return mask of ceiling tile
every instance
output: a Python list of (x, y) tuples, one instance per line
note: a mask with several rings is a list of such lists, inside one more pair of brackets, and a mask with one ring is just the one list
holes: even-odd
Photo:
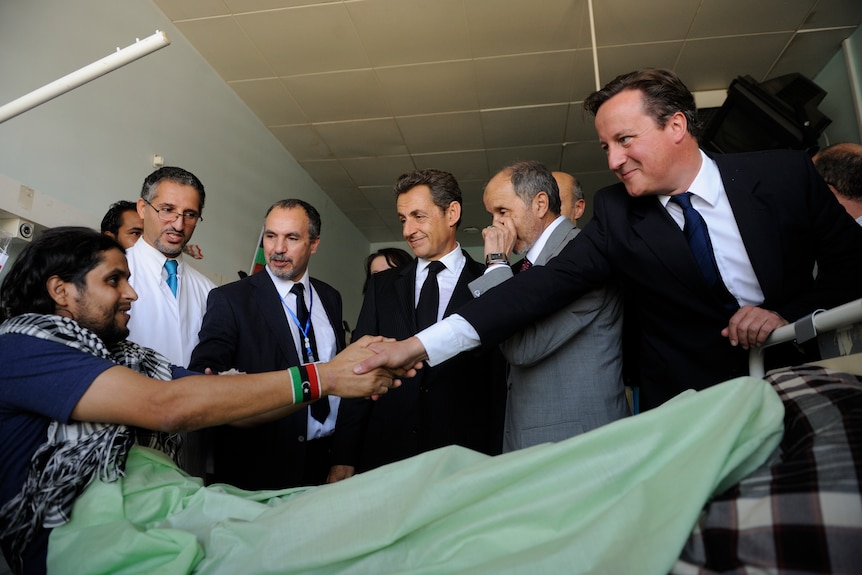
[(416, 154), (427, 152), (440, 152), (458, 150), (474, 150), (484, 148), (480, 116), (479, 112), (466, 112), (464, 113), (438, 114), (433, 115), (398, 117), (397, 121), (406, 143), (411, 153)]
[(557, 0), (532, 0), (528, 2), (501, 2), (497, 0), (464, 0), (473, 57), (483, 57), (535, 52), (542, 52), (575, 49), (580, 46), (578, 32), (583, 29), (582, 22), (588, 20), (586, 0), (563, 1)]
[[(587, 0), (154, 0), (180, 31), (336, 203), (371, 241), (401, 241), (400, 225), (394, 217), (391, 185), (398, 175), (414, 166), (440, 168), (455, 174), (463, 190), (465, 222), (483, 226), (488, 218), (481, 201), (484, 185), (497, 170), (515, 161), (531, 159), (575, 174), (583, 181), (591, 213), (591, 190), (616, 181), (597, 142), (592, 117), (582, 110), (581, 101), (596, 88)], [(862, 2), (855, 0), (657, 0), (637, 3), (632, 0), (594, 0), (600, 83), (606, 83), (619, 74), (648, 67), (673, 68), (692, 91), (724, 90), (736, 76), (749, 75), (759, 81), (789, 72), (815, 76), (862, 20)], [(458, 234), (463, 245), (481, 245), (481, 234)], [(799, 35), (795, 27), (813, 31)]]
[(688, 88), (693, 91), (726, 89), (733, 79), (741, 75), (750, 75), (758, 81), (763, 79), (790, 39), (792, 33), (775, 33), (758, 35), (688, 41), (683, 47), (676, 71)]
[(569, 104), (557, 104), (553, 105), (483, 111), (481, 115), (485, 145), (493, 148), (558, 143), (564, 138)]
[(796, 30), (803, 22), (816, 0), (783, 0), (779, 3), (765, 1), (753, 2), (749, 0), (703, 0), (689, 32), (689, 38), (698, 38)]
[(475, 85), (475, 70), (472, 61), (450, 62), (381, 68), (375, 70), (393, 114), (398, 116), (459, 111), (478, 108), (478, 97)]
[[(620, 75), (644, 68), (659, 68), (674, 69), (683, 45), (683, 41), (674, 41), (646, 44), (624, 45), (599, 48), (597, 54), (600, 72), (600, 80), (603, 85)], [(582, 100), (597, 88), (592, 87), (583, 94), (576, 95), (576, 99)]]
[(393, 183), (385, 186), (372, 186), (359, 188), (361, 192), (365, 197), (369, 204), (379, 211), (388, 212), (394, 217), (395, 213), (396, 198), (393, 187), (396, 178), (393, 178)]
[[(349, 2), (345, 4), (371, 63), (374, 67), (454, 60), (470, 58), (470, 47), (462, 0), (364, 0), (357, 2)], [(407, 25), (406, 22), (422, 23), (418, 25)]]
[(266, 126), (276, 125), (307, 123), (308, 119), (281, 82), (275, 78), (257, 80), (239, 81), (230, 83), (231, 87)]
[(685, 38), (701, 2), (685, 0), (661, 0), (648, 2), (627, 0), (603, 0), (593, 4), (597, 41), (598, 46), (645, 43), (672, 40), (680, 40)]
[(373, 186), (390, 185), (402, 174), (413, 169), (413, 161), (409, 155), (389, 156), (358, 158), (343, 158), (340, 163), (358, 186)]
[(234, 18), (253, 41), (265, 59), (272, 65), (273, 75), (285, 76), (354, 69), (369, 68), (369, 63), (346, 9), (343, 3), (333, 3), (238, 15)]
[(307, 160), (298, 162), (318, 184), (320, 186), (326, 190), (351, 189), (355, 188), (355, 184), (343, 168), (338, 160)]
[(564, 138), (564, 142), (569, 143), (574, 142), (593, 141), (597, 141), (598, 137), (595, 128), (593, 116), (584, 109), (581, 102), (569, 104), (569, 110), (567, 116), (566, 130)]
[(553, 171), (559, 169), (563, 147), (561, 144), (551, 145), (523, 147), (516, 147), (500, 149), (491, 149), (487, 150), (490, 178), (503, 168), (515, 162), (521, 161), (532, 160), (539, 161)]
[(795, 72), (801, 73), (810, 79), (814, 78), (819, 72), (841, 49), (841, 42), (852, 33), (853, 29), (835, 29), (814, 32), (796, 33), (792, 40), (768, 76), (773, 77)]
[(478, 180), (487, 181), (489, 177), (486, 152), (482, 150), (470, 151), (419, 154), (414, 154), (413, 159), (417, 169), (428, 168), (436, 168), (453, 174), (459, 182), (463, 180)]
[(216, 71), (226, 81), (275, 76), (271, 68), (232, 17), (218, 17), (199, 20), (177, 22), (176, 26), (201, 55)]
[(849, 26), (855, 28), (862, 22), (862, 3), (857, 0), (819, 0), (816, 4), (803, 25), (803, 29), (812, 29), (836, 26)]
[(366, 157), (407, 154), (408, 150), (402, 137), (395, 119), (389, 118), (370, 120), (363, 120), (351, 122), (336, 122), (315, 124), (314, 127), (336, 156), (343, 157)]
[(226, 5), (231, 9), (232, 13), (237, 14), (258, 11), (269, 10), (306, 5), (323, 4), (335, 2), (339, 2), (342, 0), (223, 0)]
[(393, 115), (387, 104), (384, 91), (381, 87), (374, 72), (370, 70), (356, 70), (321, 74), (286, 77), (282, 79), (291, 94), (311, 122), (325, 122), (357, 119), (376, 118)]
[(378, 227), (385, 226), (384, 220), (376, 209), (370, 208), (371, 209), (359, 210), (351, 210), (345, 212), (352, 222), (353, 222), (359, 226)]
[(155, 4), (173, 21), (195, 18), (202, 18), (223, 15), (227, 15), (230, 13), (222, 0), (154, 0)]
[(297, 161), (330, 159), (335, 157), (313, 126), (309, 125), (295, 125), (291, 126), (276, 126), (270, 128), (271, 132), (285, 147)]
[[(475, 64), (480, 108), (485, 109), (567, 102), (571, 99), (574, 67), (576, 51), (520, 55), (476, 60)], [(579, 51), (584, 59), (589, 57), (585, 51)]]
[(333, 187), (325, 189), (327, 194), (343, 212), (359, 211), (372, 209), (373, 207), (368, 201), (366, 197), (356, 188), (342, 188)]

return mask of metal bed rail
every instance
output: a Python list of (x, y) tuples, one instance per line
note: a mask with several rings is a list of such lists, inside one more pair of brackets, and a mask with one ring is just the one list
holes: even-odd
[(749, 372), (752, 377), (763, 377), (765, 373), (763, 353), (766, 348), (778, 344), (794, 340), (798, 343), (803, 343), (814, 338), (819, 334), (846, 327), (858, 322), (862, 322), (862, 299), (858, 299), (828, 310), (818, 310), (792, 323), (774, 330), (762, 347), (751, 349), (749, 357)]

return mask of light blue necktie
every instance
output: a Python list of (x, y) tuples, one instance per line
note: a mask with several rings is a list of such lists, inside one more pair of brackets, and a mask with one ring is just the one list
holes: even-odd
[(177, 268), (178, 264), (176, 260), (169, 259), (165, 262), (164, 266), (167, 272), (167, 277), (166, 282), (175, 297), (176, 297), (178, 284), (177, 279)]

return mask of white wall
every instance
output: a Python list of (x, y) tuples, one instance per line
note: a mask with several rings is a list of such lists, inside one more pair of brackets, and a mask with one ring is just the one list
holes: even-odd
[(0, 173), (90, 217), (89, 225), (97, 226), (110, 202), (138, 197), (143, 180), (152, 170), (152, 155), (163, 155), (167, 165), (177, 165), (194, 172), (208, 190), (204, 218), (191, 241), (203, 250), (204, 259), (193, 264), (220, 284), (236, 280), (238, 270), (249, 270), (266, 209), (279, 198), (298, 197), (310, 202), (322, 213), (323, 229), (319, 252), (311, 260), (312, 274), (340, 289), (345, 299), (344, 317), (353, 325), (361, 304), (362, 265), (370, 244), (200, 56), (189, 46), (151, 0), (34, 0), (22, 1), (0, 0), (0, 104), (5, 104), (159, 30), (167, 31), (171, 45), (16, 117), (0, 124)]
[(856, 112), (862, 108), (862, 86), (853, 87), (848, 74), (848, 66), (853, 66), (857, 79), (862, 76), (862, 25), (844, 43), (840, 52), (836, 54), (818, 75), (814, 79), (815, 83), (826, 91), (827, 95), (819, 107), (820, 111), (827, 115), (833, 121), (825, 131), (822, 140), (823, 145), (844, 142), (862, 143), (862, 120)]

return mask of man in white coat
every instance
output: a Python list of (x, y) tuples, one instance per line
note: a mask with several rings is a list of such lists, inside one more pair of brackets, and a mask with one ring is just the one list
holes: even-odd
[[(130, 341), (154, 349), (169, 359), (172, 364), (184, 367), (189, 365), (191, 354), (198, 342), (198, 335), (206, 309), (207, 296), (216, 284), (183, 260), (183, 249), (189, 241), (201, 217), (205, 201), (205, 188), (198, 178), (184, 169), (166, 166), (155, 171), (145, 179), (137, 206), (138, 215), (143, 219), (143, 234), (126, 253), (130, 274), (130, 283), (139, 296), (132, 306), (128, 325)], [(206, 431), (185, 434), (180, 460), (182, 467), (191, 474), (203, 477), (207, 471), (208, 448)]]
[(182, 253), (200, 220), (205, 201), (205, 190), (200, 180), (188, 171), (175, 167), (163, 167), (146, 177), (137, 206), (138, 215), (143, 219), (143, 235), (127, 253), (131, 277), (130, 282), (140, 297), (132, 307), (129, 328), (131, 341), (154, 349), (169, 358), (172, 363), (179, 366), (188, 366), (191, 354), (198, 341), (198, 334), (206, 308), (207, 294), (216, 286), (213, 282), (185, 262)]

